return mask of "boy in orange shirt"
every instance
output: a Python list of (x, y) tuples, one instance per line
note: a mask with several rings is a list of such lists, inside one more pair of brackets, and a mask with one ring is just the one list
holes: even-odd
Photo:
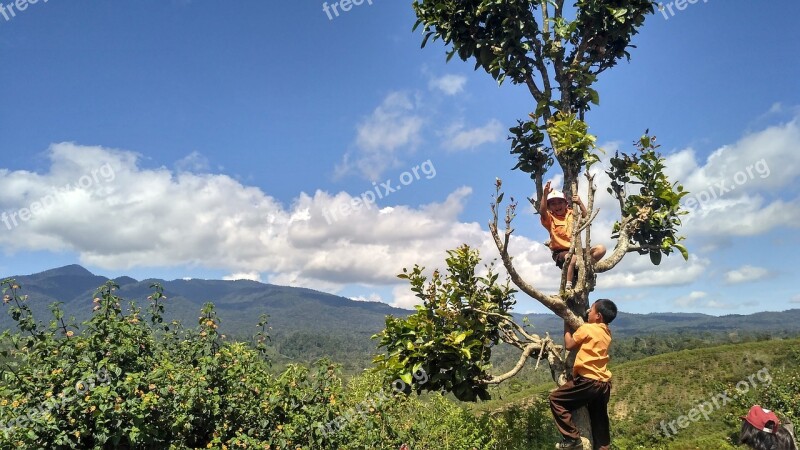
[[(549, 247), (552, 252), (552, 257), (558, 267), (562, 269), (567, 255), (571, 246), (573, 215), (572, 209), (568, 207), (567, 201), (562, 192), (551, 189), (551, 182), (548, 181), (544, 187), (539, 209), (541, 223), (548, 231), (550, 235)], [(567, 268), (566, 280), (566, 289), (572, 289), (574, 269), (578, 256), (573, 255)], [(603, 245), (596, 245), (591, 248), (590, 253), (595, 262), (600, 261), (607, 251)], [(573, 196), (573, 201), (579, 205), (582, 217), (586, 217), (587, 211), (578, 194)]]
[(607, 408), (611, 390), (611, 374), (607, 366), (609, 360), (608, 351), (611, 341), (611, 335), (608, 325), (617, 316), (617, 306), (609, 299), (600, 299), (593, 304), (588, 313), (587, 321), (572, 334), (565, 324), (565, 346), (567, 350), (578, 349), (573, 368), (573, 378), (550, 394), (550, 406), (558, 428), (563, 437), (562, 441), (556, 445), (556, 449), (582, 449), (579, 432), (572, 420), (572, 412), (584, 406), (588, 407), (595, 450), (609, 450), (611, 442), (609, 420)]

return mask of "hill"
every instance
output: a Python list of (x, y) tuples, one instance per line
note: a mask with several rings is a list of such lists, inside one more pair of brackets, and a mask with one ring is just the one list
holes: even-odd
[[(305, 288), (279, 286), (247, 280), (139, 280), (124, 276), (114, 279), (120, 285), (119, 296), (145, 307), (153, 282), (162, 284), (166, 297), (166, 319), (179, 320), (187, 326), (192, 326), (203, 303), (213, 302), (221, 319), (221, 331), (233, 337), (245, 339), (256, 333), (256, 325), (261, 314), (268, 314), (271, 336), (278, 363), (293, 361), (308, 362), (326, 356), (345, 364), (345, 370), (359, 370), (368, 365), (376, 345), (369, 337), (383, 329), (386, 315), (403, 316), (411, 313), (379, 302), (362, 302)], [(780, 313), (766, 312), (746, 316), (734, 315), (718, 317), (701, 314), (664, 313), (644, 314), (620, 313), (614, 324), (615, 338), (687, 333), (692, 334), (714, 333), (728, 335), (761, 333), (782, 336), (800, 334), (800, 309)], [(71, 265), (34, 274), (13, 276), (22, 286), (38, 319), (44, 321), (50, 319), (49, 304), (61, 301), (67, 317), (74, 316), (79, 322), (91, 315), (91, 302), (96, 289), (109, 279), (96, 275), (78, 265)], [(551, 314), (516, 315), (517, 321), (527, 316), (535, 333), (549, 332), (555, 337), (560, 336), (563, 326), (559, 318)], [(659, 343), (666, 347), (656, 351), (641, 346), (653, 345), (651, 340), (637, 343), (635, 351), (641, 356), (687, 347), (679, 344)], [(500, 367), (505, 360), (514, 361), (513, 352), (506, 352), (498, 350)], [(0, 318), (0, 328), (9, 328), (13, 323), (4, 313)]]
[[(152, 284), (159, 283), (163, 286), (166, 297), (166, 320), (180, 320), (186, 326), (194, 326), (203, 303), (213, 302), (221, 320), (221, 331), (235, 338), (246, 339), (254, 335), (261, 314), (269, 314), (270, 334), (278, 363), (293, 361), (309, 361), (327, 356), (346, 363), (346, 369), (359, 369), (370, 360), (374, 346), (370, 337), (384, 326), (385, 315), (403, 315), (409, 312), (378, 302), (361, 302), (309, 289), (271, 285), (248, 280), (162, 280), (158, 279), (136, 280), (130, 277), (120, 277), (114, 280), (120, 285), (118, 295), (127, 300), (135, 301), (138, 307), (146, 307)], [(45, 321), (50, 319), (49, 304), (62, 301), (66, 317), (74, 316), (79, 323), (89, 317), (95, 290), (106, 282), (109, 278), (95, 275), (79, 265), (71, 265), (34, 274), (10, 276), (21, 285), (38, 320)], [(14, 326), (9, 316), (2, 314), (0, 318), (0, 326), (4, 329)]]
[[(612, 420), (615, 448), (626, 449), (709, 450), (736, 449), (732, 442), (738, 434), (739, 417), (746, 412), (750, 405), (760, 403), (796, 420), (800, 419), (800, 339), (775, 339), (765, 341), (727, 345), (674, 352), (611, 366), (614, 375), (612, 395), (609, 410)], [(547, 418), (550, 413), (546, 404), (547, 393), (553, 388), (553, 383), (542, 383), (511, 399), (474, 405), (473, 410), (497, 415)], [(557, 436), (554, 425), (542, 419), (545, 429), (537, 432)], [(525, 415), (519, 410), (532, 409), (536, 410)]]
[[(641, 336), (646, 334), (715, 332), (732, 333), (750, 333), (767, 332), (775, 334), (785, 333), (794, 334), (800, 332), (800, 308), (781, 312), (761, 312), (748, 315), (734, 315), (714, 316), (697, 313), (663, 313), (635, 314), (620, 312), (613, 324), (615, 337), (624, 337)], [(563, 327), (563, 322), (556, 316), (552, 314), (515, 314), (516, 320), (521, 321), (523, 317), (527, 317), (533, 327), (534, 331), (539, 333), (548, 332), (555, 336), (561, 334)]]

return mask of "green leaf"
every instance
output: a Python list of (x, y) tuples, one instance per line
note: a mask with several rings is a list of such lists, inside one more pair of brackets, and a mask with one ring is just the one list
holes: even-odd
[(662, 253), (659, 251), (654, 250), (649, 253), (651, 261), (654, 265), (659, 265), (662, 259)]
[(599, 93), (595, 90), (590, 88), (589, 90), (591, 101), (594, 105), (599, 105), (600, 103)]
[(674, 247), (678, 249), (685, 260), (688, 261), (689, 253), (685, 246), (680, 244), (674, 244)]

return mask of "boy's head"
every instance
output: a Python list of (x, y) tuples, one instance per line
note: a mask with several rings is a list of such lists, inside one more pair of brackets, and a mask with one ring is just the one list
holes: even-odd
[(617, 307), (614, 302), (608, 299), (598, 299), (591, 307), (588, 313), (587, 321), (590, 323), (600, 323), (609, 324), (616, 318), (617, 312)]
[(552, 190), (548, 195), (547, 202), (548, 210), (553, 214), (558, 216), (562, 216), (566, 214), (567, 208), (567, 202), (565, 197), (563, 193), (556, 190)]
[(778, 429), (781, 423), (775, 413), (770, 410), (764, 409), (758, 405), (753, 405), (746, 416), (740, 417), (759, 430), (769, 433), (775, 433)]
[(786, 425), (781, 425), (781, 421), (772, 411), (764, 410), (761, 406), (755, 405), (750, 410), (747, 416), (741, 417), (743, 419), (739, 439), (739, 443), (744, 444), (753, 449), (796, 449), (792, 435), (790, 431)]

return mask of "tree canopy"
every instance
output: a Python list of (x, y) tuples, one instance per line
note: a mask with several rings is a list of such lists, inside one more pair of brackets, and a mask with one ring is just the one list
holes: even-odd
[[(681, 198), (687, 194), (682, 186), (669, 180), (654, 136), (647, 131), (634, 141), (632, 150), (611, 155), (606, 171), (611, 181), (604, 189), (616, 199), (620, 211), (611, 238), (617, 242), (608, 256), (596, 263), (590, 258), (592, 222), (596, 219), (594, 176), (589, 170), (602, 156), (586, 121), (587, 112), (601, 100), (594, 87), (600, 74), (631, 57), (632, 39), (658, 4), (650, 0), (578, 0), (566, 7), (564, 0), (417, 0), (412, 4), (418, 18), (413, 30), (422, 30), (422, 47), (439, 40), (445, 45), (447, 62), (457, 55), (462, 61), (472, 61), (500, 84), (506, 81), (526, 86), (532, 98), (531, 113), (509, 129), (510, 153), (518, 159), (514, 169), (530, 175), (537, 196), (528, 199), (538, 213), (545, 177), (556, 165), (564, 177), (564, 191), (569, 199), (585, 185), (587, 214), (582, 217), (576, 204), (568, 258), (577, 257), (577, 281), (574, 288), (566, 288), (566, 263), (558, 293), (547, 294), (526, 280), (515, 268), (509, 246), (518, 204), (512, 196), (505, 206), (501, 179), (497, 179), (488, 226), (511, 284), (557, 314), (573, 329), (581, 325), (597, 275), (612, 269), (629, 253), (647, 254), (654, 265), (675, 251), (689, 258), (680, 236)], [(511, 318), (514, 288), (498, 282), (494, 267), (484, 276), (478, 275), (479, 255), (471, 248), (464, 246), (448, 252), (446, 275), (435, 271), (429, 281), (418, 266), (399, 275), (411, 282), (411, 288), (423, 302), (409, 318), (387, 318), (385, 331), (376, 336), (387, 353), (376, 358), (376, 362), (391, 375), (410, 381), (416, 369), (435, 374), (425, 387), (408, 383), (415, 390), (448, 390), (464, 401), (487, 397), (486, 386), (514, 377), (529, 358), (547, 359), (556, 380), (562, 380), (567, 361), (551, 338), (534, 335)], [(501, 340), (521, 350), (519, 364), (503, 375), (490, 375), (490, 349)], [(586, 184), (578, 184), (582, 173)]]

